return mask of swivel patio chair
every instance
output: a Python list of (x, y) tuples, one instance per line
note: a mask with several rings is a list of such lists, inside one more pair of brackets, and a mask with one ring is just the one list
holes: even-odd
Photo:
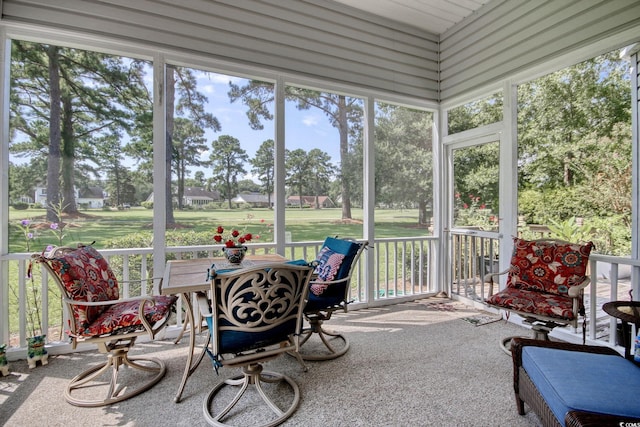
[(348, 339), (343, 334), (325, 329), (322, 324), (331, 318), (332, 314), (337, 310), (347, 311), (351, 278), (360, 257), (368, 242), (360, 243), (350, 239), (343, 239), (327, 237), (314, 262), (315, 267), (314, 274), (311, 281), (308, 301), (304, 311), (304, 316), (309, 326), (303, 329), (300, 345), (300, 354), (303, 360), (317, 361), (335, 359), (345, 354), (348, 350), (350, 345)]
[[(499, 273), (491, 273), (485, 276), (485, 282), (489, 282), (489, 298), (485, 301), (489, 306), (505, 311), (507, 320), (510, 314), (514, 313), (522, 317), (524, 322), (531, 325), (535, 339), (548, 340), (548, 334), (556, 327), (569, 325), (577, 329), (579, 317), (583, 317), (582, 327), (583, 343), (586, 337), (586, 323), (583, 299), (584, 289), (591, 282), (586, 273), (590, 253), (594, 243), (578, 244), (559, 240), (545, 239), (529, 241), (514, 237), (514, 247), (509, 269)], [(493, 290), (494, 278), (508, 273), (506, 288), (494, 294)], [(501, 345), (504, 351), (509, 355), (511, 337), (502, 340)]]
[[(166, 371), (165, 363), (156, 358), (140, 356), (129, 356), (129, 352), (139, 336), (148, 335), (152, 340), (166, 324), (177, 298), (173, 296), (148, 296), (120, 299), (118, 281), (104, 257), (91, 246), (80, 245), (76, 248), (60, 247), (45, 253), (33, 255), (31, 260), (44, 266), (58, 285), (62, 295), (62, 300), (66, 307), (69, 326), (68, 334), (75, 349), (79, 343), (95, 343), (100, 352), (108, 355), (106, 362), (88, 369), (72, 379), (65, 390), (65, 398), (70, 404), (86, 407), (94, 407), (112, 404), (132, 397), (149, 389), (161, 380)], [(126, 374), (125, 381), (120, 382), (119, 374), (123, 365), (134, 369)], [(106, 387), (106, 396), (97, 399), (95, 394), (104, 392)]]
[[(206, 349), (217, 373), (220, 367), (242, 367), (242, 374), (223, 381), (216, 385), (204, 399), (204, 414), (207, 422), (214, 426), (241, 425), (275, 426), (283, 422), (294, 413), (300, 402), (299, 386), (288, 376), (264, 370), (262, 364), (285, 353), (297, 353), (299, 345), (299, 333), (302, 327), (302, 310), (308, 291), (308, 285), (313, 269), (307, 266), (279, 263), (261, 265), (216, 273), (211, 276), (211, 300), (203, 293), (198, 294), (198, 304), (209, 328), (211, 338), (210, 347)], [(257, 395), (247, 392), (250, 386), (257, 391)], [(239, 389), (233, 398), (231, 392), (235, 388)], [(304, 366), (302, 359), (297, 360)]]

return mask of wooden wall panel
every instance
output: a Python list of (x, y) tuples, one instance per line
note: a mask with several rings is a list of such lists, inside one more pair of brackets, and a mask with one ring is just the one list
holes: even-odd
[(118, 38), (264, 68), (274, 71), (348, 84), (370, 89), (432, 100), (438, 99), (438, 36), (412, 28), (403, 28), (395, 22), (371, 15), (359, 13), (346, 6), (321, 0), (182, 0), (178, 2), (171, 0), (3, 0), (2, 21), (21, 21)]
[(441, 36), (441, 100), (447, 100), (574, 51), (609, 36), (638, 27), (637, 37), (640, 37), (640, 0), (540, 0), (523, 2), (519, 0), (495, 0), (479, 11)]

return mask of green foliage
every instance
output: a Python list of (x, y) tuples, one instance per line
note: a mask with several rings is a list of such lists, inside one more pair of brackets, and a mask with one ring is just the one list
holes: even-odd
[(141, 206), (145, 208), (146, 209), (153, 209), (153, 202), (151, 201), (143, 201), (142, 203), (141, 201)]
[(570, 186), (569, 188), (551, 189), (545, 191), (537, 190), (524, 190), (519, 193), (518, 198), (518, 212), (519, 216), (523, 217), (525, 222), (529, 224), (548, 224), (550, 220), (556, 220), (563, 221), (573, 217), (583, 217), (588, 216), (592, 212), (582, 208), (585, 204), (578, 189)]
[(550, 220), (548, 227), (550, 231), (550, 236), (551, 238), (563, 240), (571, 242), (584, 242), (591, 241), (593, 236), (593, 225), (586, 223), (579, 223), (574, 216), (564, 221), (558, 221)]
[(618, 256), (628, 256), (631, 252), (631, 228), (626, 225), (625, 219), (620, 216), (613, 216), (611, 217), (598, 217), (589, 219), (589, 224), (593, 226), (594, 232), (591, 240), (594, 242), (597, 253)]
[(25, 210), (29, 208), (29, 204), (24, 202), (14, 202), (12, 205), (13, 208), (17, 210)]
[(447, 116), (448, 120), (448, 133), (453, 134), (458, 133), (463, 131), (498, 122), (502, 120), (503, 97), (502, 92), (497, 92), (486, 98), (479, 100), (470, 102), (464, 105), (450, 109)]
[(498, 226), (498, 219), (496, 215), (492, 213), (490, 209), (482, 202), (480, 197), (472, 194), (468, 195), (467, 203), (459, 193), (455, 193), (455, 203), (454, 201), (455, 217), (454, 222), (455, 226), (464, 227), (475, 227), (484, 230), (495, 230)]

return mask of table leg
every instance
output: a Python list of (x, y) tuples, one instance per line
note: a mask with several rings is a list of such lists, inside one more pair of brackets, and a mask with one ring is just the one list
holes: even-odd
[(183, 328), (183, 333), (186, 329), (186, 323), (189, 323), (191, 329), (189, 333), (189, 351), (185, 368), (179, 389), (174, 399), (176, 403), (180, 402), (184, 388), (189, 377), (201, 361), (204, 354), (200, 355), (195, 365), (192, 367), (193, 355), (195, 348), (196, 332), (193, 308), (191, 301), (191, 295), (188, 293), (182, 293), (181, 297), (187, 309), (186, 311), (187, 319)]
[(189, 323), (188, 321), (183, 322), (183, 323), (181, 331), (178, 336), (174, 341), (174, 344), (178, 344), (180, 342), (184, 335), (186, 330), (186, 328)]

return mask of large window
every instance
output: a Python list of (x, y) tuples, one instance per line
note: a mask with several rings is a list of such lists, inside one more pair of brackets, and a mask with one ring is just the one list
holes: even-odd
[(573, 241), (594, 240), (597, 252), (615, 255), (629, 255), (631, 246), (631, 113), (629, 67), (628, 61), (619, 57), (619, 52), (615, 51), (548, 75), (518, 87), (518, 208), (521, 221), (520, 231), (527, 235), (540, 226), (547, 228), (553, 237)]
[(499, 221), (499, 151), (500, 145), (498, 140), (484, 144), (454, 149), (453, 154), (453, 226), (486, 231), (498, 231)]
[(15, 40), (12, 44), (11, 73), (9, 188), (11, 210), (9, 218), (9, 248), (10, 252), (39, 251), (47, 246), (95, 241), (97, 246), (104, 247), (141, 230), (141, 224), (147, 224), (152, 215), (142, 222), (133, 220), (138, 217), (133, 212), (149, 195), (151, 187), (151, 167), (138, 161), (150, 158), (151, 135), (152, 93), (147, 86), (152, 65), (141, 60), (89, 51)]
[(433, 153), (432, 149), (433, 121), (433, 113), (408, 108), (391, 104), (378, 102), (376, 106), (375, 125), (375, 192), (376, 208), (375, 212), (377, 237), (399, 237), (432, 234), (433, 210)]
[(273, 241), (274, 203), (274, 124), (273, 120), (274, 84), (185, 67), (167, 67), (167, 109), (174, 113), (167, 116), (167, 132), (170, 136), (171, 180), (166, 183), (167, 193), (172, 195), (167, 198), (167, 245), (204, 245), (218, 243), (213, 240), (216, 229), (220, 226), (229, 231), (235, 229), (244, 235), (251, 234), (252, 238), (246, 243), (267, 243)]
[(291, 241), (323, 240), (328, 235), (357, 238), (362, 237), (363, 168), (362, 164), (363, 142), (362, 136), (363, 116), (363, 103), (362, 99), (335, 93), (311, 90), (290, 86), (286, 86), (285, 159), (287, 196), (286, 201), (286, 231)]

